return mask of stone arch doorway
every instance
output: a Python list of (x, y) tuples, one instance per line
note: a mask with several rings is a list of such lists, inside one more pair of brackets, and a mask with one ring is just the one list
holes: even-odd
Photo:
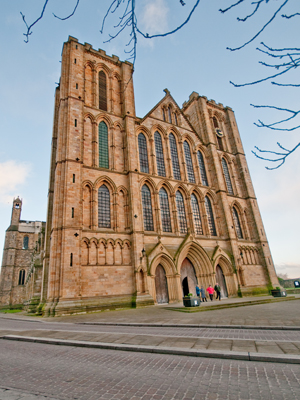
[(162, 265), (160, 264), (159, 264), (156, 269), (155, 276), (155, 280), (156, 298), (156, 302), (159, 304), (169, 303), (168, 287), (166, 275), (165, 271)]
[(189, 293), (193, 293), (194, 297), (196, 295), (196, 291), (197, 279), (194, 267), (193, 265), (188, 258), (185, 258), (182, 263), (180, 271), (181, 275), (182, 292), (183, 296), (189, 295), (187, 294)]
[(216, 268), (216, 282), (218, 282), (221, 288), (221, 298), (226, 298), (228, 297), (228, 293), (225, 278), (222, 269), (219, 264), (218, 264)]

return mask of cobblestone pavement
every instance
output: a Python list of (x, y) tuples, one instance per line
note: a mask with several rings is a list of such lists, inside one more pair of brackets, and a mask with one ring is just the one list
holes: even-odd
[(299, 399), (300, 383), (300, 365), (275, 364), (256, 362), (196, 358), (167, 355), (137, 353), (47, 345), (19, 342), (0, 341), (0, 399), (14, 400), (21, 399), (31, 400), (48, 399), (87, 399), (166, 400), (190, 400), (194, 399), (215, 400), (282, 400)]

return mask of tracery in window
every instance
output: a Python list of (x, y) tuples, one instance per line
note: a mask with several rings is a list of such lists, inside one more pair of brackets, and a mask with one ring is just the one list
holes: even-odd
[(216, 229), (215, 225), (213, 212), (210, 199), (206, 196), (205, 199), (205, 205), (207, 217), (209, 230), (211, 236), (217, 236)]
[(239, 218), (238, 213), (235, 207), (233, 207), (232, 211), (233, 215), (233, 219), (235, 227), (236, 232), (238, 239), (243, 239), (243, 236), (241, 227)]
[(206, 172), (204, 161), (204, 159), (202, 153), (198, 150), (197, 154), (198, 158), (199, 167), (200, 169), (200, 174), (203, 187), (204, 186), (208, 186), (208, 182)]
[(191, 196), (191, 202), (193, 217), (195, 229), (196, 234), (201, 235), (203, 235), (203, 231), (201, 219), (199, 206), (198, 201), (195, 195), (193, 193)]
[(152, 208), (151, 193), (147, 185), (142, 186), (142, 204), (143, 210), (144, 230), (147, 231), (154, 231), (153, 217)]
[(106, 76), (104, 72), (105, 71), (100, 71), (98, 75), (99, 89), (99, 109), (106, 111), (107, 111), (107, 89)]
[(169, 136), (170, 150), (172, 163), (173, 175), (175, 179), (180, 180), (181, 180), (181, 176), (179, 164), (178, 154), (177, 150), (177, 146), (175, 137), (171, 132)]
[(148, 156), (147, 145), (147, 141), (143, 133), (139, 133), (138, 138), (139, 154), (140, 168), (141, 172), (148, 173), (149, 173)]
[(161, 218), (162, 228), (163, 232), (172, 232), (171, 221), (169, 205), (168, 195), (165, 189), (161, 188), (159, 192), (160, 210), (161, 214)]
[(29, 237), (27, 236), (26, 235), (23, 239), (23, 249), (28, 249), (29, 243)]
[(162, 142), (161, 135), (156, 131), (154, 135), (155, 147), (156, 154), (157, 172), (159, 176), (166, 176), (165, 167), (164, 156), (163, 151), (163, 147)]
[(185, 207), (183, 197), (180, 191), (177, 191), (176, 194), (176, 202), (178, 221), (179, 225), (179, 229), (180, 233), (186, 233), (187, 231), (187, 223), (186, 218)]
[(111, 226), (110, 204), (110, 194), (109, 190), (106, 185), (102, 185), (98, 190), (98, 227), (103, 228), (110, 228)]
[(223, 157), (222, 159), (222, 165), (225, 178), (227, 189), (229, 194), (233, 195), (233, 189), (229, 172), (227, 163)]
[(105, 168), (109, 168), (109, 162), (108, 141), (108, 130), (107, 126), (105, 122), (101, 121), (98, 128), (99, 148), (99, 167)]
[(195, 183), (195, 178), (194, 173), (192, 160), (191, 156), (190, 147), (187, 141), (184, 141), (184, 149), (186, 164), (187, 171), (188, 177), (189, 182), (194, 183)]
[(20, 285), (24, 285), (25, 281), (25, 270), (23, 269), (19, 271), (19, 277), (18, 284)]

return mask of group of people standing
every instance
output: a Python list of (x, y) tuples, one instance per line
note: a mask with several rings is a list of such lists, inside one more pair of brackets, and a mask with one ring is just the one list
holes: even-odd
[(217, 282), (213, 289), (212, 285), (208, 285), (210, 286), (205, 290), (203, 286), (202, 285), (200, 289), (198, 285), (196, 285), (196, 294), (200, 299), (200, 295), (201, 293), (201, 298), (203, 302), (205, 301), (207, 302), (206, 294), (206, 290), (208, 293), (211, 301), (213, 301), (213, 296), (215, 291), (216, 293), (216, 300), (221, 300), (221, 288), (219, 284)]

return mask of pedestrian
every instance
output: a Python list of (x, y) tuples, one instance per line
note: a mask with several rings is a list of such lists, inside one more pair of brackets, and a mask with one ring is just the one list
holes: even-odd
[(216, 297), (216, 301), (219, 297), (219, 302), (221, 299), (221, 289), (219, 284), (217, 282), (214, 288), (215, 292), (216, 291), (217, 296)]
[(200, 289), (198, 285), (196, 285), (196, 296), (200, 298)]
[(209, 294), (210, 300), (213, 301), (213, 297), (214, 289), (210, 284), (208, 288), (207, 287), (207, 291)]
[(203, 286), (202, 285), (200, 290), (201, 294), (202, 302), (205, 302), (203, 301), (207, 302), (207, 300), (205, 290)]

